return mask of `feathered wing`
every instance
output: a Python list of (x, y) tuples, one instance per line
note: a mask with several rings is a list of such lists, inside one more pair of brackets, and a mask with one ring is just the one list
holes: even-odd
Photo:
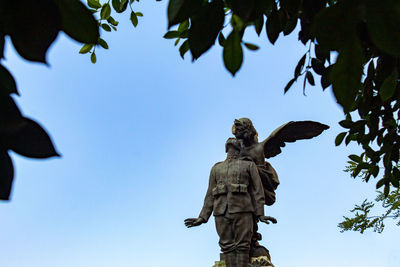
[(310, 139), (319, 135), (325, 130), (329, 128), (329, 126), (318, 122), (310, 121), (291, 121), (282, 125), (272, 132), (268, 138), (263, 141), (264, 150), (265, 158), (273, 157), (280, 153), (281, 153), (281, 147), (284, 147), (286, 143), (304, 139)]

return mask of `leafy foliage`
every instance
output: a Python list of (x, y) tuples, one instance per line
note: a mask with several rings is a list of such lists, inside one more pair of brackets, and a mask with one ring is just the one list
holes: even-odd
[[(223, 49), (223, 58), (226, 69), (234, 76), (243, 64), (243, 45), (247, 46), (244, 40), (246, 30), (253, 28), (259, 36), (264, 26), (267, 38), (274, 45), (281, 35), (289, 35), (300, 23), (299, 40), (308, 47), (307, 52), (300, 59), (294, 70), (294, 76), (287, 84), (284, 89), (285, 94), (299, 78), (303, 76), (303, 93), (308, 85), (315, 86), (315, 76), (319, 77), (323, 90), (331, 86), (336, 100), (342, 106), (346, 119), (339, 123), (346, 130), (337, 136), (335, 144), (355, 142), (364, 149), (355, 162), (354, 174), (365, 172), (364, 182), (368, 182), (371, 177), (377, 178), (380, 171), (379, 164), (383, 165), (383, 178), (377, 182), (377, 188), (384, 186), (383, 195), (388, 196), (392, 186), (399, 189), (400, 171), (395, 166), (399, 160), (400, 140), (400, 85), (399, 81), (400, 57), (400, 2), (395, 0), (361, 0), (357, 1), (337, 0), (250, 0), (246, 1), (232, 0), (224, 0), (225, 19), (228, 23), (218, 28), (219, 34), (218, 43)], [(184, 31), (191, 31), (195, 19), (217, 0), (206, 1), (170, 0), (168, 10), (169, 28), (178, 24), (177, 35), (170, 38), (189, 39), (189, 48), (184, 42), (180, 49), (181, 57), (189, 50), (194, 60), (206, 52), (206, 50), (196, 51), (197, 41), (190, 36), (185, 36)], [(208, 32), (210, 39), (215, 41), (215, 28)], [(196, 2), (195, 8), (186, 8), (190, 3)], [(230, 31), (226, 40), (223, 34)], [(338, 55), (333, 62), (333, 55)], [(186, 24), (183, 32), (182, 24)]]
[(13, 76), (2, 63), (5, 38), (7, 34), (20, 56), (29, 61), (45, 63), (47, 50), (54, 41), (61, 30), (78, 42), (96, 44), (99, 38), (97, 22), (85, 5), (78, 0), (39, 0), (35, 1), (25, 0), (16, 1), (10, 0), (0, 1), (0, 12), (2, 16), (0, 23), (0, 149), (0, 200), (9, 200), (14, 174), (13, 163), (8, 153), (10, 150), (25, 157), (41, 159), (55, 156), (59, 156), (48, 134), (37, 122), (23, 116), (12, 95), (18, 94), (17, 85)]
[(385, 212), (380, 215), (370, 215), (372, 209), (375, 205), (375, 203), (369, 202), (366, 198), (360, 205), (356, 205), (351, 211), (355, 216), (351, 218), (345, 216), (343, 222), (339, 223), (338, 227), (342, 229), (341, 232), (352, 230), (353, 231), (358, 231), (363, 234), (367, 229), (373, 229), (374, 232), (382, 233), (385, 227), (384, 220), (390, 218), (394, 220), (398, 220), (397, 225), (400, 226), (400, 189), (393, 190), (387, 197), (383, 192), (378, 191), (378, 195), (375, 200), (376, 203), (380, 202)]

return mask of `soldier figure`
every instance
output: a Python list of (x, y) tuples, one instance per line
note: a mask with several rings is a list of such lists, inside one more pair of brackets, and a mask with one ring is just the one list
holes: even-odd
[(253, 233), (254, 220), (259, 220), (266, 223), (270, 221), (276, 222), (275, 218), (264, 215), (264, 209), (265, 199), (262, 182), (258, 172), (256, 164), (250, 159), (243, 158), (239, 159), (240, 149), (239, 141), (234, 138), (229, 138), (225, 146), (227, 154), (227, 159), (214, 165), (210, 173), (209, 184), (203, 207), (198, 218), (190, 218), (185, 220), (185, 226), (190, 227), (197, 226), (208, 221), (212, 212), (215, 217), (216, 229), (219, 236), (219, 242), (227, 267), (247, 267), (249, 263), (249, 254), (251, 241)]

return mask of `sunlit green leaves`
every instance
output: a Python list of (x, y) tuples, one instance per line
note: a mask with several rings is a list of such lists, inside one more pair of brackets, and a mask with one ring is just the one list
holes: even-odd
[(87, 0), (88, 6), (92, 8), (97, 9), (101, 8), (102, 6), (99, 1), (100, 0)]
[(106, 20), (110, 17), (111, 12), (111, 8), (109, 4), (107, 3), (102, 6), (100, 14), (100, 18)]
[(86, 44), (80, 49), (79, 53), (84, 54), (88, 53), (92, 49), (94, 45), (92, 44)]
[(225, 66), (234, 77), (236, 73), (240, 68), (242, 64), (243, 60), (243, 50), (241, 44), (241, 37), (239, 33), (235, 31), (232, 31), (225, 41), (224, 43), (223, 58)]
[(138, 24), (138, 18), (135, 12), (132, 11), (130, 15), (130, 18), (131, 22), (135, 28)]

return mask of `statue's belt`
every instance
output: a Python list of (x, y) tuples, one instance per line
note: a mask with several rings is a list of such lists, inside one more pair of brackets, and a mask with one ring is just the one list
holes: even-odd
[(229, 192), (236, 193), (246, 193), (247, 191), (247, 187), (249, 187), (245, 184), (232, 184), (234, 183), (226, 185), (227, 184), (220, 184), (213, 188), (212, 191), (212, 195), (215, 196), (219, 195), (226, 194)]

